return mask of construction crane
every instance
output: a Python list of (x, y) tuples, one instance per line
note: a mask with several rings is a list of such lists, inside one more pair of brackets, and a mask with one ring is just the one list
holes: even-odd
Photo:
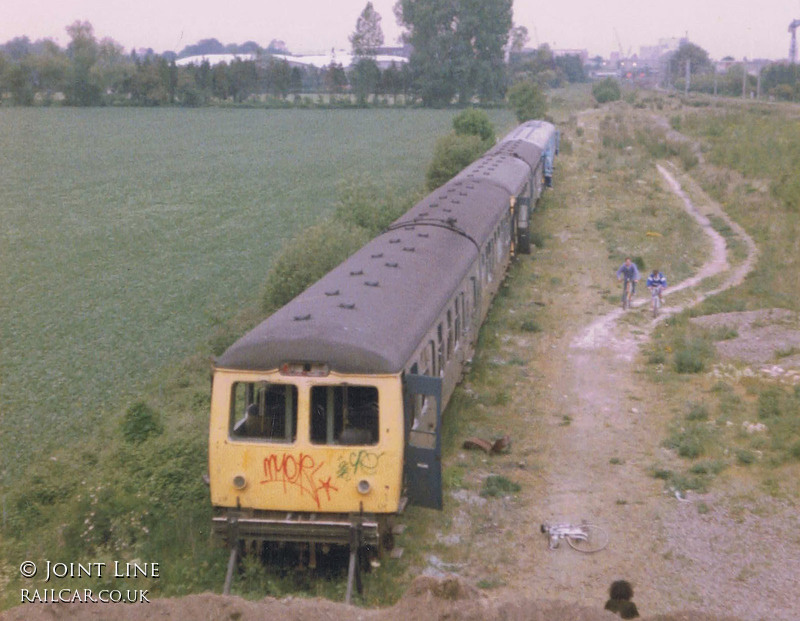
[(795, 63), (797, 54), (796, 30), (800, 25), (800, 19), (795, 19), (789, 24), (788, 30), (791, 34), (790, 48), (789, 53), (789, 59), (790, 63)]

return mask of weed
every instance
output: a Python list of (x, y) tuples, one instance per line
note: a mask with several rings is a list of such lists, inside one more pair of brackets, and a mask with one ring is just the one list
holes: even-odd
[(727, 465), (724, 461), (718, 460), (706, 460), (708, 461), (703, 461), (693, 464), (689, 470), (690, 473), (698, 475), (717, 475), (725, 469)]
[(124, 439), (129, 443), (136, 444), (143, 442), (151, 436), (155, 435), (159, 435), (164, 431), (158, 413), (144, 402), (137, 402), (130, 407), (126, 412), (122, 420), (121, 428)]
[(731, 340), (737, 338), (739, 335), (737, 330), (735, 327), (725, 326), (716, 326), (711, 332), (710, 339), (716, 342), (718, 341)]
[(705, 370), (707, 361), (712, 357), (712, 350), (708, 342), (701, 338), (697, 337), (685, 338), (675, 349), (673, 358), (675, 370), (679, 373), (688, 374), (696, 374)]
[(520, 328), (522, 331), (536, 333), (543, 331), (541, 327), (535, 320), (527, 319), (522, 321)]
[(708, 420), (709, 416), (708, 409), (704, 403), (691, 403), (688, 412), (686, 415), (686, 421), (704, 421)]
[(759, 393), (758, 397), (757, 406), (758, 414), (761, 419), (767, 419), (781, 416), (784, 408), (785, 392), (778, 388), (769, 388)]
[(659, 364), (664, 364), (667, 359), (666, 354), (663, 350), (659, 349), (651, 350), (647, 358), (647, 363), (652, 365)]
[(456, 464), (458, 465), (445, 467), (442, 474), (443, 489), (450, 490), (464, 489), (466, 487), (464, 482), (465, 472), (465, 468), (460, 464)]
[(673, 471), (666, 469), (655, 467), (651, 471), (652, 476), (657, 479), (666, 480), (671, 479), (673, 475)]
[(517, 493), (521, 490), (520, 485), (500, 475), (490, 475), (484, 480), (480, 495), (483, 497), (502, 497)]
[(476, 586), (481, 589), (488, 590), (498, 588), (506, 585), (506, 582), (501, 579), (495, 578), (487, 578), (479, 580), (476, 584)]
[(708, 450), (708, 446), (712, 438), (708, 426), (704, 424), (692, 423), (685, 426), (674, 426), (669, 436), (662, 444), (666, 447), (675, 450), (679, 456), (690, 459), (694, 459), (701, 456)]
[(788, 346), (790, 347), (781, 348), (775, 351), (774, 355), (776, 359), (786, 358), (794, 355), (800, 353), (800, 348), (796, 346)]
[(749, 465), (755, 462), (757, 458), (755, 453), (753, 451), (746, 449), (738, 449), (735, 454), (736, 454), (737, 462), (742, 465)]

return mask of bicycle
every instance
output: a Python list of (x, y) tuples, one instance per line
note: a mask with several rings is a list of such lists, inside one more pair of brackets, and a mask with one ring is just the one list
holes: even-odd
[(627, 309), (631, 307), (631, 301), (633, 293), (633, 279), (629, 278), (625, 278), (624, 281), (622, 297), (622, 306), (623, 310)]
[(594, 524), (585, 523), (574, 525), (566, 523), (552, 524), (543, 523), (540, 527), (541, 532), (547, 535), (549, 539), (548, 549), (558, 549), (560, 539), (566, 539), (568, 545), (579, 552), (588, 553), (594, 553), (602, 550), (608, 545), (609, 537), (605, 530)]
[(651, 291), (652, 303), (652, 312), (654, 319), (658, 316), (660, 308), (662, 303), (661, 294), (662, 287), (654, 286), (655, 287), (650, 287)]

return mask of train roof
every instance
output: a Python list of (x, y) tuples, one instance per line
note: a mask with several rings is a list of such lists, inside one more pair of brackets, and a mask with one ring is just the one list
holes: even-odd
[(554, 125), (548, 122), (539, 120), (530, 120), (520, 125), (507, 134), (500, 142), (513, 141), (523, 141), (537, 145), (544, 150), (551, 141), (555, 140), (556, 130)]
[(495, 145), (487, 154), (487, 156), (504, 155), (520, 159), (528, 165), (531, 170), (535, 170), (540, 162), (543, 151), (542, 147), (528, 141), (515, 139), (509, 140), (504, 139)]
[(422, 200), (380, 235), (237, 341), (216, 361), (216, 367), (245, 370), (272, 370), (287, 362), (319, 362), (340, 373), (391, 374), (401, 372), (430, 327), (434, 324), (509, 206), (509, 192), (486, 180), (454, 179)]
[(518, 196), (530, 179), (531, 169), (529, 163), (510, 152), (501, 150), (482, 157), (468, 166), (454, 178), (458, 180), (484, 181), (499, 186), (512, 195)]

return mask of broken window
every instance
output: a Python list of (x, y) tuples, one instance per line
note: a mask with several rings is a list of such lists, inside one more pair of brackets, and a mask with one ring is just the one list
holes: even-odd
[(296, 438), (297, 420), (297, 386), (288, 384), (276, 384), (265, 382), (235, 382), (232, 388), (230, 437), (236, 439), (259, 439), (277, 442), (294, 442)]
[(376, 445), (379, 438), (379, 422), (378, 391), (376, 387), (362, 386), (314, 386), (311, 390), (311, 442), (317, 444), (346, 445)]

